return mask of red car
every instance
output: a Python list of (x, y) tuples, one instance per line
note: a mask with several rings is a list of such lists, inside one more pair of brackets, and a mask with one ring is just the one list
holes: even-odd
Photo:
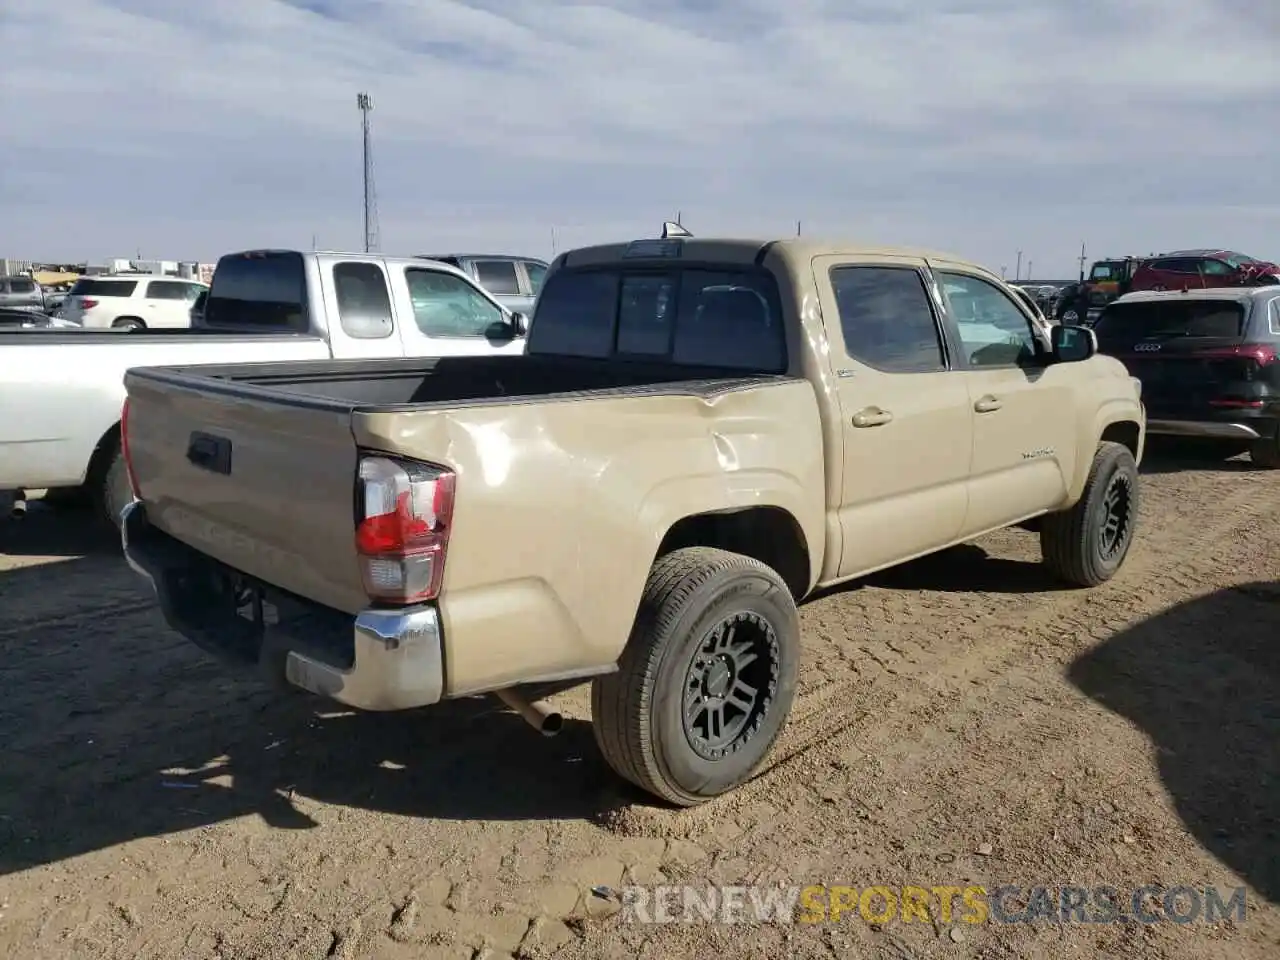
[(1280, 284), (1280, 265), (1259, 260), (1235, 251), (1210, 249), (1176, 251), (1147, 259), (1138, 266), (1128, 287), (1129, 291), (1198, 289), (1231, 287), (1247, 287)]

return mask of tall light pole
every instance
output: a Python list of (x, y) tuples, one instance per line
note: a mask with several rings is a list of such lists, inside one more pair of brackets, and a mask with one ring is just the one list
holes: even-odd
[(378, 231), (376, 201), (373, 178), (369, 115), (373, 108), (369, 94), (361, 92), (357, 96), (357, 105), (362, 117), (363, 177), (363, 207), (364, 249), (366, 253), (376, 250), (378, 246)]
[(1017, 252), (1017, 259), (1015, 269), (1015, 282), (1021, 279), (1021, 264), (1023, 252), (1019, 249)]

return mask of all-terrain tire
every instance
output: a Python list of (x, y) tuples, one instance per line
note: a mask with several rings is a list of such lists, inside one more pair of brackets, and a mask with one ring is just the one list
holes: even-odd
[(1271, 437), (1257, 440), (1249, 447), (1251, 461), (1258, 466), (1269, 469), (1280, 469), (1280, 437)]
[[(1097, 586), (1109, 580), (1119, 570), (1132, 544), (1139, 511), (1139, 481), (1137, 467), (1131, 452), (1122, 444), (1105, 441), (1098, 445), (1080, 500), (1072, 508), (1043, 516), (1040, 539), (1043, 560), (1053, 574), (1064, 581), (1083, 587)], [(1112, 509), (1117, 507), (1123, 512), (1115, 538), (1111, 538), (1109, 524), (1115, 520)]]
[(132, 491), (122, 451), (117, 443), (114, 449), (107, 454), (104, 466), (95, 479), (93, 490), (96, 509), (102, 520), (111, 526), (107, 529), (120, 530), (120, 515), (124, 508), (133, 498)]
[[(659, 798), (677, 806), (696, 806), (747, 781), (765, 760), (782, 729), (793, 702), (800, 655), (799, 617), (792, 594), (777, 572), (754, 559), (714, 548), (696, 547), (677, 550), (658, 559), (649, 573), (629, 640), (620, 658), (618, 672), (597, 678), (592, 684), (592, 713), (595, 741), (608, 764), (623, 778)], [(741, 729), (732, 742), (716, 748), (691, 730), (685, 706), (707, 700), (694, 695), (693, 676), (709, 654), (705, 651), (732, 628), (731, 638), (746, 637), (761, 654), (731, 676), (751, 679), (759, 693), (752, 710), (742, 710)]]

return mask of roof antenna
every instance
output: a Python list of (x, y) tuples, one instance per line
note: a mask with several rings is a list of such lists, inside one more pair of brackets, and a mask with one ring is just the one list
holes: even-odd
[(675, 221), (665, 221), (662, 230), (661, 239), (688, 238), (693, 238), (692, 234), (680, 224), (679, 219)]

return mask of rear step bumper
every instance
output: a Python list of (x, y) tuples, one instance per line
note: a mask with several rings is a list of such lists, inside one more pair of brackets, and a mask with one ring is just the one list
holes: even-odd
[(1259, 439), (1262, 435), (1255, 427), (1245, 423), (1220, 421), (1169, 420), (1152, 419), (1147, 421), (1147, 434), (1158, 435), (1205, 438), (1250, 440)]
[[(261, 671), (271, 678), (365, 711), (395, 711), (430, 705), (441, 701), (444, 687), (441, 623), (436, 607), (428, 605), (403, 609), (368, 609), (353, 617), (251, 580), (161, 531), (147, 521), (144, 503), (135, 501), (123, 510), (121, 527), (124, 555), (131, 568), (151, 584), (168, 626), (217, 658)], [(265, 606), (280, 614), (275, 619), (261, 615)], [(245, 616), (245, 607), (258, 615)]]

